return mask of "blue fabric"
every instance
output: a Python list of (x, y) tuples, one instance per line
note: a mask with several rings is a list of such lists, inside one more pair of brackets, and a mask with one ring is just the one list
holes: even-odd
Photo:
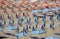
[(9, 30), (18, 29), (16, 27), (10, 25), (7, 27), (3, 29), (5, 30)]
[(60, 38), (52, 36), (50, 37), (44, 38), (47, 39), (60, 39)]
[(51, 10), (46, 8), (41, 11), (44, 13), (49, 12)]
[(42, 12), (42, 10), (32, 10), (32, 12), (37, 13)]
[(29, 34), (41, 34), (46, 32), (43, 30), (36, 30), (34, 31), (33, 31)]
[(26, 36), (28, 34), (24, 32), (20, 32), (22, 33), (15, 34), (15, 36)]
[(53, 8), (53, 10), (58, 11), (59, 9), (60, 8), (57, 7)]

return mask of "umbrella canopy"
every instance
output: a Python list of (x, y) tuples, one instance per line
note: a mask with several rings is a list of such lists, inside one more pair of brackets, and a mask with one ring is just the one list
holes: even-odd
[(41, 34), (46, 32), (43, 30), (35, 30), (37, 31), (32, 31), (31, 34)]
[(60, 38), (53, 36), (51, 36), (46, 38), (44, 39), (60, 39)]
[(7, 27), (3, 29), (5, 30), (11, 30), (18, 29), (16, 27), (10, 25)]
[(15, 34), (15, 36), (26, 36), (28, 34), (24, 32), (20, 32), (22, 33)]

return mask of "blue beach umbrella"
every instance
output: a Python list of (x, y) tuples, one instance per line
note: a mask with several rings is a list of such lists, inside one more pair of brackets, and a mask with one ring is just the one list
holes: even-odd
[(51, 36), (46, 38), (44, 39), (60, 39), (60, 38), (53, 36)]
[(58, 11), (59, 9), (59, 7), (55, 7), (51, 10)]
[(36, 30), (34, 31), (33, 31), (29, 34), (41, 34), (45, 33), (45, 30)]
[(7, 25), (9, 26), (3, 29), (6, 30), (11, 30), (18, 29), (12, 25)]
[(32, 10), (33, 13), (38, 13), (40, 11), (38, 10)]
[(19, 32), (21, 33), (15, 34), (16, 38), (17, 39), (18, 39), (18, 37), (28, 36), (27, 35), (27, 33), (23, 32)]
[(44, 13), (46, 13), (50, 11), (50, 9), (46, 8), (41, 11)]
[(25, 36), (28, 34), (24, 32), (20, 32), (20, 33), (14, 35), (18, 36), (22, 36), (20, 37)]
[(38, 9), (36, 10), (32, 10), (33, 13), (38, 13), (43, 11)]

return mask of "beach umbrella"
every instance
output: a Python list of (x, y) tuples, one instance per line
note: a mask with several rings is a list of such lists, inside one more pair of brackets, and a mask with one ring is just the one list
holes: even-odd
[(35, 30), (30, 33), (31, 34), (42, 34), (46, 32), (45, 30)]
[(55, 36), (51, 36), (44, 39), (60, 39), (60, 38), (59, 38)]
[(45, 8), (41, 11), (44, 13), (46, 13), (50, 11), (50, 9), (46, 8)]
[(18, 28), (13, 25), (8, 24), (8, 27), (7, 27), (3, 29), (9, 31), (12, 30), (18, 30), (16, 29)]

